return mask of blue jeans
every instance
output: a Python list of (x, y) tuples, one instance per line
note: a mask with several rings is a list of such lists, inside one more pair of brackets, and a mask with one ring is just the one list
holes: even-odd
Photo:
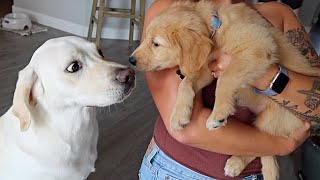
[[(166, 155), (156, 144), (154, 144), (150, 153), (150, 154), (144, 156), (139, 172), (139, 179), (142, 180), (218, 180), (213, 178), (203, 175), (192, 170), (180, 164)], [(260, 174), (255, 174), (244, 178), (241, 180), (263, 180), (263, 176)]]

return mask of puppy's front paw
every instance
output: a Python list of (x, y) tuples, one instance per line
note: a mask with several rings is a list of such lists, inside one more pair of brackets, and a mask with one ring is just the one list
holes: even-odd
[(236, 156), (231, 156), (233, 157), (230, 157), (227, 161), (224, 169), (225, 173), (226, 176), (233, 177), (237, 176), (245, 169), (246, 165), (242, 160), (242, 159)]
[(180, 108), (179, 110), (174, 110), (172, 114), (171, 113), (170, 122), (170, 127), (172, 131), (178, 131), (182, 129), (190, 122), (191, 114), (192, 113), (191, 108), (187, 108), (188, 107), (184, 108)]
[(217, 129), (226, 124), (227, 123), (227, 119), (215, 120), (210, 117), (207, 119), (206, 126), (210, 131), (213, 130)]
[(178, 120), (169, 121), (172, 123), (170, 123), (170, 127), (173, 132), (176, 131), (182, 130), (190, 121), (189, 119), (189, 121), (185, 120), (180, 121)]
[(218, 129), (220, 127), (226, 124), (227, 122), (227, 118), (235, 112), (235, 110), (233, 106), (228, 106), (227, 104), (216, 106), (216, 103), (215, 106), (216, 107), (218, 108), (214, 108), (211, 114), (208, 118), (206, 125), (206, 127), (210, 130)]

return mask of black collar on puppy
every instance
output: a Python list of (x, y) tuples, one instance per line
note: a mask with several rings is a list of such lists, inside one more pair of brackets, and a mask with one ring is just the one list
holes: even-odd
[(178, 74), (179, 76), (182, 81), (185, 77), (181, 72), (181, 70), (179, 68), (176, 72), (177, 76)]

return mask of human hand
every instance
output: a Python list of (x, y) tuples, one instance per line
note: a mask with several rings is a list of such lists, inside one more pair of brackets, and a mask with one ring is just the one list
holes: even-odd
[[(231, 61), (231, 56), (225, 53), (221, 53), (216, 55), (215, 56), (213, 59), (208, 65), (212, 72), (212, 75), (216, 78), (217, 78), (223, 74), (223, 73), (229, 65)], [(268, 88), (270, 83), (272, 79), (275, 75), (278, 72), (279, 68), (276, 64), (271, 64), (266, 70), (264, 74), (250, 85), (252, 86), (259, 89), (264, 90)]]
[(299, 147), (310, 135), (310, 126), (311, 126), (310, 122), (306, 121), (304, 121), (304, 126), (293, 133), (291, 137), (287, 138), (283, 138), (282, 141), (283, 145), (279, 144), (281, 149), (279, 155), (287, 155), (289, 154)]
[(217, 54), (209, 64), (209, 69), (211, 69), (212, 73), (213, 74), (215, 78), (217, 78), (222, 75), (226, 68), (227, 68), (231, 61), (231, 56), (225, 53), (220, 53), (222, 54)]

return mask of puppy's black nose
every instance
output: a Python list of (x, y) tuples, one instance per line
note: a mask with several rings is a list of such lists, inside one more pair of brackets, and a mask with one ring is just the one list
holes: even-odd
[(134, 56), (130, 56), (129, 61), (133, 66), (136, 66), (136, 62), (137, 62)]
[(125, 68), (123, 69), (119, 69), (116, 73), (116, 80), (121, 83), (126, 84), (132, 84), (135, 80), (135, 71), (133, 69), (129, 68)]

